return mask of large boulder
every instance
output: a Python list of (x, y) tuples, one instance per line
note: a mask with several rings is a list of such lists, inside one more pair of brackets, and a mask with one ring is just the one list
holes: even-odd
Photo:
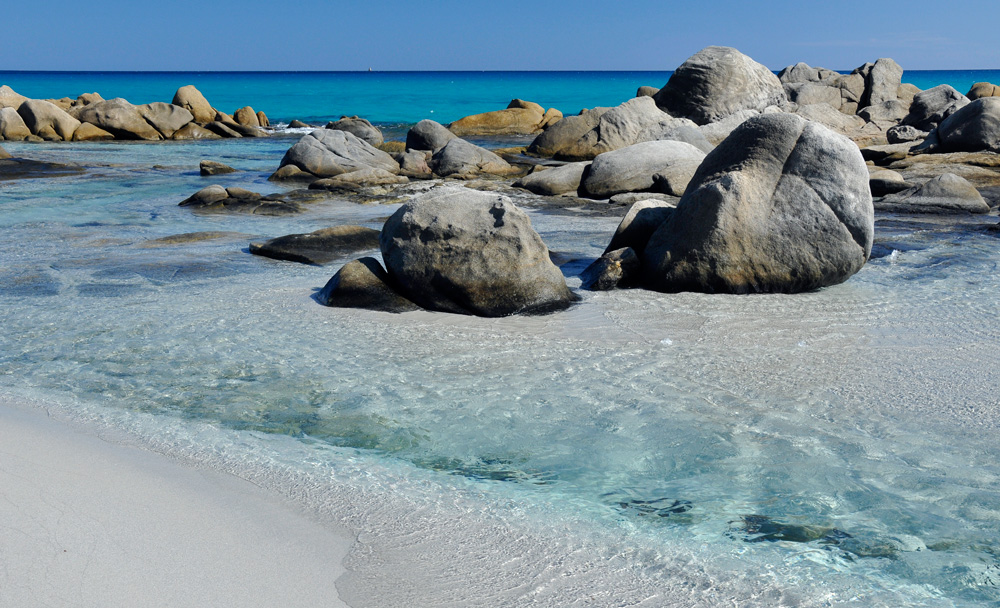
[(394, 174), (399, 172), (399, 166), (389, 154), (374, 147), (347, 131), (326, 129), (317, 129), (303, 137), (285, 153), (279, 168), (290, 165), (318, 177), (331, 177), (364, 168), (379, 168)]
[(31, 137), (31, 131), (26, 125), (24, 121), (14, 108), (10, 107), (0, 107), (0, 139), (5, 139), (9, 141), (22, 141)]
[(1000, 151), (1000, 97), (984, 97), (971, 102), (956, 111), (942, 121), (935, 132), (940, 152), (955, 152)]
[(236, 110), (233, 115), (234, 121), (241, 125), (249, 127), (260, 127), (261, 125), (256, 113), (251, 106), (245, 106)]
[[(973, 84), (966, 96), (971, 101), (984, 97), (989, 97), (1000, 96), (1000, 87), (988, 82), (978, 82)], [(0, 105), (2, 105), (2, 100), (0, 100)]]
[(179, 106), (162, 102), (156, 102), (137, 106), (139, 114), (165, 138), (170, 138), (178, 131), (192, 122), (194, 118), (191, 112)]
[(433, 155), (431, 165), (434, 173), (442, 177), (469, 177), (482, 174), (499, 175), (510, 175), (520, 171), (497, 155), (487, 149), (477, 146), (459, 138), (455, 138), (449, 141), (446, 145)]
[(637, 192), (655, 190), (676, 196), (682, 195), (690, 180), (705, 157), (705, 152), (687, 143), (676, 141), (663, 140), (643, 142), (596, 156), (582, 184), (582, 191), (593, 198), (607, 198), (622, 192)]
[(529, 148), (529, 152), (550, 156), (564, 160), (590, 160), (603, 153), (620, 149), (638, 143), (662, 139), (684, 127), (696, 128), (695, 124), (689, 120), (670, 116), (659, 109), (651, 97), (642, 96), (631, 99), (614, 108), (599, 108), (575, 117), (564, 118), (536, 138)]
[(879, 58), (873, 63), (867, 63), (853, 71), (865, 78), (865, 91), (859, 102), (859, 106), (863, 108), (898, 99), (898, 90), (901, 84), (903, 70), (901, 66), (890, 58)]
[(112, 134), (118, 139), (153, 141), (163, 139), (163, 135), (148, 122), (144, 118), (139, 108), (121, 98), (116, 98), (85, 106), (78, 114), (79, 119), (83, 122), (92, 124)]
[(794, 112), (808, 120), (817, 122), (839, 133), (852, 138), (866, 125), (865, 120), (858, 116), (845, 114), (824, 103), (801, 105)]
[(179, 106), (191, 112), (196, 122), (206, 124), (215, 121), (216, 111), (209, 103), (202, 93), (193, 85), (187, 85), (179, 88), (173, 97), (172, 104)]
[(516, 99), (511, 101), (506, 109), (467, 116), (449, 124), (448, 129), (458, 136), (477, 135), (524, 135), (537, 133), (543, 130), (548, 122), (543, 108), (537, 104)]
[(657, 94), (655, 99), (660, 108), (675, 116), (689, 118), (700, 125), (716, 121), (742, 110), (762, 111), (769, 106), (786, 104), (787, 98), (781, 83), (772, 71), (731, 47), (709, 46), (695, 54), (678, 67), (666, 84)]
[(585, 170), (592, 163), (585, 161), (581, 161), (539, 171), (527, 175), (512, 183), (513, 187), (521, 188), (540, 195), (558, 195), (570, 193), (574, 194), (578, 192)]
[(531, 226), (530, 219), (505, 196), (462, 188), (441, 188), (416, 198), (405, 204), (386, 221), (381, 233), (381, 249), (388, 273), (402, 294), (424, 308), (455, 313), (494, 317), (564, 308), (574, 300), (561, 272), (550, 260), (548, 249)]
[(902, 119), (901, 124), (912, 126), (921, 131), (929, 131), (935, 128), (946, 118), (961, 108), (971, 103), (968, 98), (949, 85), (943, 84), (918, 93), (914, 96), (907, 115)]
[(408, 131), (406, 139), (406, 150), (419, 150), (436, 152), (457, 136), (442, 125), (432, 120), (426, 119), (420, 121)]
[(349, 132), (374, 147), (384, 142), (383, 133), (366, 119), (355, 116), (348, 117), (343, 116), (337, 121), (328, 123), (325, 128)]
[(52, 134), (66, 141), (71, 141), (74, 133), (81, 123), (63, 110), (51, 103), (43, 100), (27, 99), (16, 110), (32, 133), (43, 137), (47, 134)]
[(790, 114), (767, 114), (746, 121), (706, 157), (672, 215), (653, 233), (643, 252), (644, 282), (651, 288), (668, 292), (691, 291), (740, 293), (757, 292), (799, 292), (839, 283), (856, 273), (869, 259), (873, 239), (874, 221), (868, 169), (855, 143), (823, 126)]
[(0, 86), (0, 108), (12, 108), (16, 110), (23, 103), (28, 100), (28, 98), (15, 92), (12, 88), (7, 85)]
[(896, 193), (888, 194), (875, 204), (875, 209), (903, 213), (964, 214), (980, 214), (989, 213), (990, 208), (981, 195), (969, 181), (952, 173), (946, 173), (929, 180), (925, 183)]

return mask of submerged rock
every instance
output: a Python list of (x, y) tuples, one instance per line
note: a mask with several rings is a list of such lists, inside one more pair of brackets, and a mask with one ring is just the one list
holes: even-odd
[(550, 260), (548, 249), (531, 226), (529, 218), (506, 197), (464, 188), (441, 188), (411, 200), (389, 218), (382, 230), (381, 249), (388, 273), (402, 294), (419, 305), (432, 310), (492, 317), (552, 310), (567, 307), (574, 299), (561, 272)]
[(790, 114), (768, 114), (748, 120), (706, 157), (674, 212), (652, 235), (642, 255), (645, 284), (653, 289), (670, 292), (687, 291), (743, 293), (754, 292), (799, 292), (843, 282), (867, 263), (872, 247), (874, 222), (868, 170), (856, 144), (822, 126)]
[(688, 118), (701, 125), (720, 120), (741, 110), (763, 111), (768, 106), (786, 104), (787, 98), (781, 83), (772, 71), (731, 47), (709, 46), (692, 56), (676, 69), (666, 84), (654, 98), (659, 107), (674, 116)]
[(201, 160), (199, 166), (201, 176), (211, 176), (236, 172), (236, 169), (219, 162), (207, 160)]
[(337, 226), (303, 234), (295, 234), (274, 238), (262, 243), (251, 243), (249, 247), (250, 253), (275, 259), (309, 264), (322, 265), (343, 257), (346, 254), (379, 247), (379, 231), (359, 226)]
[(359, 308), (379, 311), (399, 313), (420, 310), (417, 305), (400, 295), (389, 286), (390, 277), (375, 258), (365, 257), (347, 263), (337, 272), (317, 295), (317, 300), (326, 307)]
[(985, 97), (976, 100), (957, 110), (941, 122), (935, 132), (941, 152), (953, 152), (1000, 151), (1000, 97)]
[(244, 213), (262, 215), (289, 215), (301, 212), (301, 206), (294, 202), (281, 200), (277, 198), (264, 197), (257, 193), (240, 188), (225, 188), (219, 185), (213, 185), (202, 189), (180, 203), (179, 206), (188, 207), (202, 211)]

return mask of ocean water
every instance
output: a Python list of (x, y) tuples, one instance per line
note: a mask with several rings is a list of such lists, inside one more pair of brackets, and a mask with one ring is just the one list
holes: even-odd
[[(340, 265), (303, 266), (251, 256), (249, 242), (345, 223), (378, 228), (397, 205), (361, 205), (338, 199), (312, 205), (302, 215), (285, 218), (197, 214), (176, 204), (209, 182), (272, 193), (285, 187), (266, 181), (294, 137), (209, 142), (50, 144), (3, 143), (16, 156), (83, 165), (82, 176), (0, 182), (0, 393), (36, 402), (60, 417), (100, 423), (151, 449), (253, 480), (358, 535), (339, 593), (353, 606), (1000, 606), (1000, 372), (995, 359), (1000, 336), (1000, 240), (980, 228), (997, 217), (935, 219), (879, 216), (873, 260), (846, 283), (807, 294), (744, 296), (581, 291), (578, 305), (550, 316), (487, 319), (423, 312), (398, 315), (322, 307), (312, 298)], [(579, 272), (606, 247), (619, 219), (526, 207), (534, 225), (550, 248), (580, 261), (562, 267), (571, 287), (579, 288)], [(230, 163), (239, 173), (203, 179), (197, 172), (202, 158)]]
[[(85, 92), (99, 92), (104, 98), (123, 97), (136, 104), (171, 100), (178, 87), (194, 83), (217, 109), (230, 113), (245, 105), (264, 111), (274, 123), (296, 120), (320, 123), (347, 115), (359, 115), (383, 126), (409, 125), (428, 117), (446, 124), (467, 115), (504, 108), (511, 99), (518, 98), (534, 101), (548, 108), (553, 106), (569, 116), (585, 108), (617, 105), (633, 97), (639, 85), (661, 87), (668, 81), (672, 71), (570, 72), (154, 72), (22, 72), (0, 71), (0, 85), (6, 84), (23, 95), (35, 98), (75, 98)], [(964, 94), (976, 81), (1000, 82), (1000, 70), (957, 70), (953, 71), (905, 71), (903, 80), (924, 89), (949, 83)]]

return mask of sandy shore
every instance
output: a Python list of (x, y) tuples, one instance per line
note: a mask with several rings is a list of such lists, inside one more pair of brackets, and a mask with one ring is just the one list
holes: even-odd
[(344, 571), (342, 563), (353, 540), (349, 536), (327, 529), (253, 484), (218, 472), (188, 468), (161, 455), (108, 442), (87, 429), (48, 418), (46, 413), (0, 400), (0, 606), (168, 606), (173, 608), (185, 606), (348, 606), (338, 598), (335, 582)]

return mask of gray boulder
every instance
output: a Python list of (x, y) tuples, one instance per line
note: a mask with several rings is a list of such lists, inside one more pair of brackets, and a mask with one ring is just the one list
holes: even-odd
[(891, 144), (896, 144), (912, 142), (925, 139), (930, 133), (920, 130), (916, 127), (905, 124), (901, 124), (890, 128), (886, 132), (887, 141)]
[(589, 110), (584, 110), (579, 115), (565, 117), (536, 137), (528, 147), (527, 152), (542, 156), (553, 157), (559, 160), (568, 160), (575, 161), (592, 159), (594, 155), (589, 146), (580, 145), (586, 135), (596, 128), (602, 115), (612, 108), (596, 108)]
[(742, 293), (755, 292), (800, 292), (842, 282), (859, 270), (870, 257), (874, 230), (874, 220), (868, 170), (856, 144), (824, 127), (791, 114), (769, 114), (750, 119), (739, 127), (705, 159), (674, 212), (652, 235), (643, 252), (643, 280), (651, 288), (667, 292), (690, 291)]
[(139, 112), (144, 119), (166, 138), (171, 138), (176, 132), (192, 122), (194, 118), (190, 111), (175, 105), (161, 102), (154, 102), (137, 106)]
[(865, 120), (861, 117), (845, 114), (824, 103), (801, 105), (794, 112), (808, 120), (820, 123), (838, 133), (851, 137), (865, 126)]
[(626, 247), (605, 253), (581, 273), (581, 286), (585, 289), (597, 291), (602, 291), (631, 286), (640, 278), (641, 268), (641, 262), (639, 257), (633, 249)]
[(50, 134), (67, 141), (71, 141), (74, 133), (81, 123), (60, 108), (49, 102), (43, 100), (27, 99), (16, 110), (33, 134), (45, 137), (45, 134)]
[(331, 177), (364, 168), (378, 168), (394, 174), (399, 172), (399, 165), (388, 153), (381, 151), (347, 131), (326, 129), (317, 129), (303, 137), (287, 151), (282, 160), (279, 168), (292, 164), (303, 171), (318, 177)]
[(525, 176), (512, 183), (513, 187), (521, 188), (540, 195), (547, 195), (552, 196), (578, 192), (585, 170), (591, 163), (587, 161), (582, 161), (542, 170)]
[(621, 221), (604, 253), (628, 247), (640, 253), (644, 250), (649, 239), (656, 230), (670, 217), (677, 205), (677, 201), (666, 201), (654, 199), (648, 199), (634, 203)]
[(727, 47), (712, 46), (704, 48), (679, 66), (655, 98), (657, 105), (665, 111), (675, 116), (688, 118), (701, 125), (720, 120), (741, 110), (763, 111), (768, 106), (786, 104), (787, 98), (781, 83), (769, 69), (733, 48)]
[(193, 116), (194, 121), (205, 124), (215, 121), (216, 112), (209, 103), (201, 92), (194, 85), (186, 85), (178, 89), (173, 98), (172, 104), (190, 111)]
[(789, 100), (794, 103), (801, 105), (818, 104), (825, 104), (829, 105), (835, 109), (840, 110), (842, 103), (842, 95), (840, 86), (830, 86), (813, 83), (785, 83), (783, 87)]
[(682, 125), (669, 129), (661, 135), (660, 139), (684, 142), (690, 144), (706, 153), (714, 149), (715, 145), (710, 142), (701, 128), (692, 124), (688, 125)]
[(439, 123), (428, 119), (424, 119), (419, 122), (408, 131), (406, 139), (406, 150), (422, 150), (436, 152), (442, 148), (450, 141), (456, 138), (457, 136)]
[(416, 198), (405, 204), (385, 222), (381, 236), (381, 250), (388, 273), (401, 294), (424, 308), (455, 313), (494, 317), (566, 308), (574, 299), (561, 272), (550, 260), (548, 249), (531, 226), (528, 216), (504, 196), (462, 188), (441, 188)]
[(931, 179), (921, 185), (899, 192), (886, 195), (880, 200), (875, 202), (875, 210), (906, 213), (963, 214), (967, 213), (978, 214), (989, 213), (990, 208), (981, 195), (969, 181), (952, 173), (946, 173)]
[(698, 127), (705, 139), (710, 142), (713, 146), (717, 145), (727, 138), (733, 130), (747, 120), (761, 114), (755, 110), (741, 110), (720, 120)]
[(14, 108), (8, 107), (2, 107), (0, 110), (0, 139), (5, 139), (9, 141), (22, 141), (28, 139), (32, 134), (30, 130), (26, 125), (24, 121)]
[(359, 226), (337, 226), (303, 234), (295, 234), (282, 236), (260, 243), (250, 243), (249, 253), (275, 259), (317, 265), (322, 265), (343, 257), (349, 253), (378, 248), (380, 231)]
[(139, 108), (121, 98), (112, 99), (87, 105), (82, 108), (78, 114), (79, 119), (83, 122), (92, 124), (114, 135), (116, 139), (156, 141), (163, 139), (163, 135), (143, 118)]
[(914, 97), (908, 113), (902, 120), (900, 124), (912, 126), (921, 131), (930, 131), (935, 128), (946, 118), (961, 108), (969, 104), (970, 100), (949, 85), (943, 84), (918, 93)]
[(343, 116), (338, 120), (327, 124), (325, 128), (335, 130), (339, 130), (349, 132), (374, 147), (384, 142), (383, 135), (379, 129), (373, 125), (366, 119), (355, 116), (349, 117)]
[(862, 75), (865, 80), (865, 90), (859, 102), (859, 107), (875, 106), (887, 101), (897, 100), (903, 72), (902, 67), (890, 58), (879, 58), (873, 63), (868, 63), (856, 69), (853, 73)]
[(690, 180), (705, 157), (705, 153), (692, 145), (677, 141), (664, 140), (643, 142), (598, 155), (594, 160), (588, 173), (582, 183), (582, 191), (592, 198), (608, 198), (616, 193), (647, 191), (658, 185), (658, 191), (677, 196), (682, 195)]
[(833, 83), (839, 80), (840, 74), (832, 70), (824, 68), (812, 67), (802, 61), (796, 64), (785, 68), (778, 73), (778, 79), (783, 84), (810, 83)]
[(482, 174), (501, 175), (510, 175), (518, 172), (518, 169), (512, 166), (496, 154), (459, 138), (455, 138), (449, 141), (446, 145), (433, 155), (431, 165), (434, 173), (442, 177), (468, 177)]
[(394, 154), (393, 157), (400, 166), (400, 175), (415, 178), (428, 178), (432, 177), (432, 171), (427, 161), (428, 159), (425, 151), (415, 150), (410, 150), (402, 153)]
[(950, 152), (1000, 151), (1000, 97), (983, 97), (972, 102), (956, 111), (941, 122), (935, 132), (940, 152)]
[(400, 295), (389, 286), (390, 277), (375, 258), (365, 257), (350, 262), (342, 267), (330, 280), (317, 295), (317, 300), (325, 306), (347, 308), (357, 308), (397, 313), (419, 310), (418, 306)]

